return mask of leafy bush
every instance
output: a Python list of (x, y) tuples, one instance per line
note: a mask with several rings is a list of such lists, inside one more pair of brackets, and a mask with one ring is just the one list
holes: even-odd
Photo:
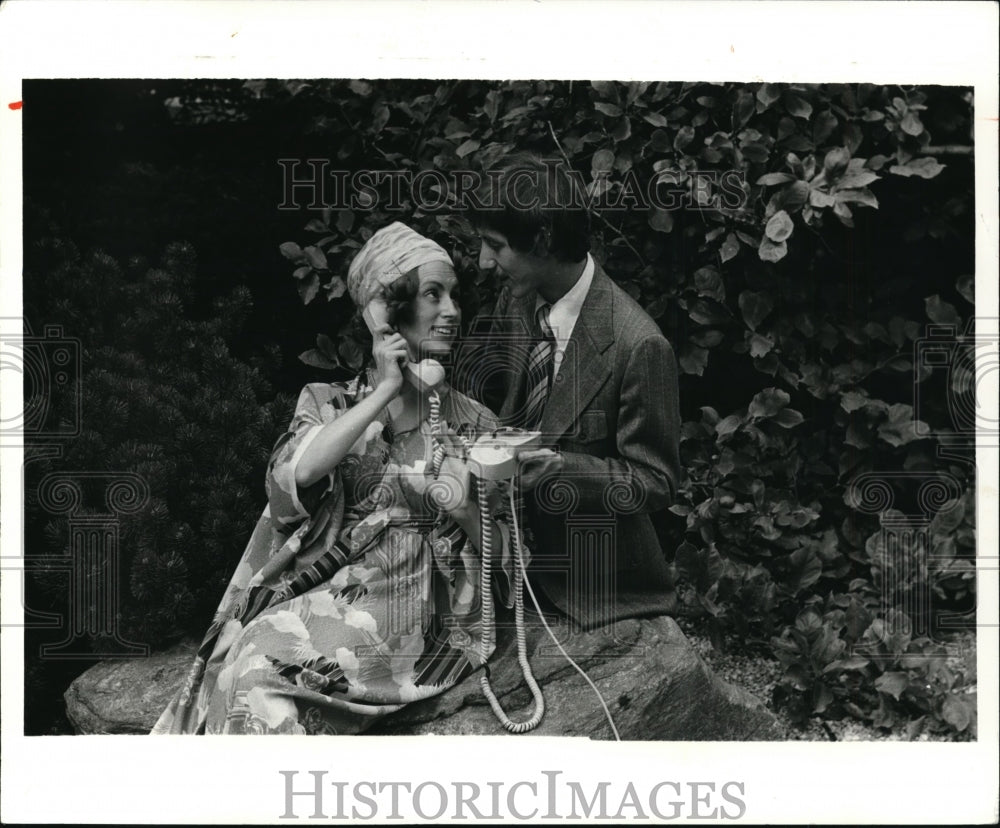
[[(969, 423), (955, 412), (974, 403), (974, 372), (957, 357), (973, 347), (971, 91), (958, 89), (845, 84), (766, 84), (677, 83), (262, 81), (246, 85), (257, 106), (272, 104), (326, 138), (342, 169), (478, 170), (515, 147), (561, 158), (587, 180), (595, 215), (592, 251), (611, 275), (657, 319), (679, 353), (684, 416), (681, 450), (688, 476), (671, 512), (683, 521), (672, 564), (686, 611), (703, 618), (719, 648), (732, 638), (775, 654), (788, 668), (775, 699), (801, 717), (852, 715), (888, 728), (903, 714), (937, 728), (971, 733), (975, 721), (964, 686), (975, 679), (944, 667), (941, 646), (929, 635), (902, 634), (915, 625), (933, 632), (943, 611), (968, 617), (975, 601), (974, 450)], [(309, 237), (280, 245), (303, 302), (329, 301), (334, 321), (302, 359), (315, 367), (355, 369), (361, 353), (349, 329), (343, 279), (350, 257), (374, 230), (401, 215), (450, 250), (461, 278), (473, 285), (471, 308), (489, 307), (496, 287), (475, 272), (477, 241), (460, 213), (426, 211), (404, 190), (400, 210), (388, 210), (388, 183), (371, 210), (319, 210), (304, 228)], [(658, 179), (671, 190), (677, 209), (641, 203), (649, 181)], [(877, 508), (859, 501), (858, 487), (873, 474), (885, 488), (885, 502)], [(896, 543), (901, 516), (924, 527), (914, 542)], [(920, 356), (926, 347), (948, 354), (938, 370)], [(912, 490), (916, 483), (948, 491), (930, 500)], [(865, 646), (880, 657), (852, 654)]]
[[(69, 574), (57, 562), (67, 551), (68, 519), (45, 510), (37, 497), (38, 482), (48, 473), (130, 472), (141, 476), (149, 490), (149, 500), (136, 512), (119, 516), (121, 558), (116, 587), (121, 597), (117, 631), (125, 639), (159, 648), (185, 634), (199, 634), (209, 621), (265, 500), (262, 487), (263, 471), (271, 445), (289, 419), (293, 399), (275, 393), (264, 378), (268, 365), (243, 363), (233, 357), (229, 344), (239, 332), (250, 307), (250, 293), (242, 287), (204, 307), (193, 300), (197, 271), (194, 250), (186, 244), (171, 244), (155, 268), (136, 258), (124, 266), (99, 250), (84, 256), (40, 216), (29, 210), (27, 220), (31, 246), (26, 252), (25, 306), (27, 320), (41, 318), (80, 339), (82, 374), (71, 392), (55, 401), (54, 418), (70, 419), (79, 393), (81, 434), (65, 442), (62, 456), (37, 459), (26, 464), (28, 557), (36, 556), (28, 603), (36, 610), (70, 611)], [(85, 488), (81, 514), (103, 513), (103, 491)], [(109, 639), (95, 641), (104, 651), (117, 645)]]

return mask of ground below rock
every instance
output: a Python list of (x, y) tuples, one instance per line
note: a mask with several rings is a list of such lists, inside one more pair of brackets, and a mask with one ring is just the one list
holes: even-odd
[[(775, 740), (783, 738), (781, 727), (761, 701), (716, 676), (670, 617), (621, 621), (611, 627), (567, 637), (564, 628), (556, 631), (568, 652), (593, 681), (606, 701), (622, 740)], [(106, 662), (93, 667), (76, 680), (65, 693), (68, 717), (80, 733), (148, 733), (186, 676), (196, 645), (192, 641), (150, 658)], [(538, 622), (527, 624), (528, 653), (534, 674), (543, 690), (547, 713), (534, 735), (614, 738), (596, 695), (557, 649)], [(457, 686), (436, 697), (413, 704), (379, 722), (370, 734), (505, 734), (482, 693), (479, 670)], [(497, 651), (490, 663), (492, 687), (504, 708), (515, 722), (530, 715), (531, 698), (517, 661), (515, 633), (510, 625), (501, 625), (497, 635)]]

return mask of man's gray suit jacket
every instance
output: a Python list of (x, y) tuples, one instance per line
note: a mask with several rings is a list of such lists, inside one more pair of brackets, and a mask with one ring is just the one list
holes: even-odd
[[(671, 346), (649, 315), (598, 266), (544, 407), (540, 427), (545, 445), (562, 451), (565, 465), (560, 476), (545, 482), (524, 500), (533, 539), (529, 579), (554, 605), (585, 630), (620, 619), (672, 613), (677, 606), (668, 568), (649, 514), (672, 504), (680, 477), (678, 441), (680, 430), (676, 360)], [(527, 358), (537, 334), (534, 293), (512, 300), (504, 288), (489, 321), (488, 333), (474, 353), (482, 383), (470, 383), (506, 425), (523, 426)]]

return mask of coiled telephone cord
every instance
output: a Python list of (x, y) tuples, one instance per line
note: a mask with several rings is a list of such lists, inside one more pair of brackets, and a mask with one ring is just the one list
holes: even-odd
[[(493, 618), (494, 609), (492, 591), (492, 518), (489, 509), (487, 487), (480, 484), (478, 497), (480, 512), (481, 538), (481, 595), (482, 629), (481, 648), (484, 671), (480, 678), (481, 688), (492, 710), (505, 729), (516, 734), (525, 733), (536, 728), (544, 716), (545, 706), (542, 691), (534, 676), (528, 659), (523, 600), (523, 589), (527, 589), (544, 628), (560, 652), (584, 679), (597, 696), (616, 740), (620, 741), (620, 736), (607, 705), (599, 690), (583, 669), (569, 656), (547, 623), (528, 579), (522, 552), (520, 529), (517, 519), (516, 484), (512, 478), (509, 489), (510, 512), (508, 521), (513, 539), (515, 628), (518, 658), (524, 679), (532, 694), (534, 702), (534, 711), (529, 719), (519, 722), (512, 721), (503, 709), (490, 684), (488, 658), (495, 642), (495, 626), (488, 621)], [(436, 391), (429, 395), (431, 431), (436, 440), (431, 463), (436, 476), (439, 472), (445, 455), (442, 439), (440, 412), (440, 398)], [(460, 436), (467, 450), (472, 448), (470, 440)]]

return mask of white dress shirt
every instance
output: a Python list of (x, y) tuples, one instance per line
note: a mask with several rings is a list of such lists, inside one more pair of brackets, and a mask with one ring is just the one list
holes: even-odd
[[(549, 321), (555, 341), (553, 379), (558, 372), (567, 344), (570, 339), (595, 273), (595, 262), (588, 252), (584, 269), (577, 281), (570, 290), (549, 307)], [(535, 312), (546, 302), (542, 297), (537, 296), (535, 306)]]

